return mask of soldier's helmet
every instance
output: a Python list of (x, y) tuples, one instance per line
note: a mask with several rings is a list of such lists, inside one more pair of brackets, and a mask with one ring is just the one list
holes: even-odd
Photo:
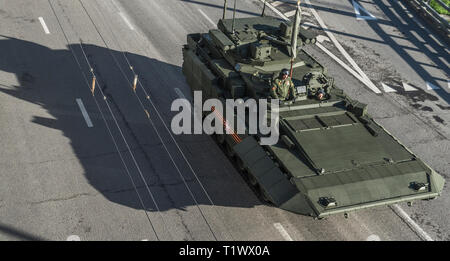
[(287, 69), (282, 69), (281, 73), (282, 77), (284, 75), (289, 75), (289, 70)]

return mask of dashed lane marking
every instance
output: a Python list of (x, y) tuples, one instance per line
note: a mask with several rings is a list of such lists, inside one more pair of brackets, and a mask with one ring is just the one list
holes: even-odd
[(43, 18), (44, 17), (40, 17), (38, 18), (43, 28), (45, 33), (48, 34), (50, 34), (50, 32)]
[(293, 241), (293, 240), (284, 228), (280, 223), (275, 223), (273, 224), (275, 228), (279, 231), (283, 238), (287, 241)]
[(81, 99), (79, 98), (77, 98), (76, 101), (80, 109), (85, 120), (88, 127), (91, 128), (93, 127), (93, 124), (89, 116)]

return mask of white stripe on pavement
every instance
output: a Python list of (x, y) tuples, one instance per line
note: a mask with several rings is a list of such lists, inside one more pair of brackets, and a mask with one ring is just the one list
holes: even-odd
[(131, 30), (134, 30), (134, 27), (133, 26), (127, 18), (122, 12), (119, 12), (119, 14), (124, 21)]
[(216, 27), (216, 23), (213, 22), (211, 18), (210, 18), (200, 9), (197, 10), (202, 14), (202, 16), (206, 17), (204, 18), (206, 19), (215, 27)]
[(296, 10), (292, 10), (283, 14), (287, 17), (291, 17), (295, 15), (296, 14)]
[(274, 226), (280, 233), (286, 241), (293, 241), (293, 240), (284, 228), (280, 223), (275, 223), (273, 224)]
[(396, 90), (387, 85), (383, 83), (381, 83), (381, 84), (383, 88), (384, 92), (388, 93), (397, 92)]
[(381, 241), (380, 237), (378, 235), (372, 234), (374, 235), (369, 235), (371, 236), (367, 237), (366, 241)]
[(81, 99), (79, 98), (77, 98), (76, 101), (79, 107), (86, 122), (88, 127), (90, 128), (93, 127), (93, 124), (89, 116)]
[(69, 235), (71, 236), (67, 237), (66, 241), (81, 241), (81, 238), (77, 235)]
[(390, 206), (391, 209), (416, 233), (422, 240), (429, 241), (434, 241), (418, 224), (414, 222), (402, 208), (396, 204)]
[(417, 91), (417, 89), (408, 84), (403, 82), (402, 85), (403, 83), (403, 87), (405, 91)]
[(336, 47), (347, 60), (353, 67), (363, 79), (365, 79), (366, 86), (379, 95), (381, 92), (373, 83), (368, 77), (360, 68), (356, 63), (345, 50), (330, 31), (311, 4), (309, 0), (305, 0), (312, 13), (322, 28), (334, 44)]
[(275, 7), (284, 3), (285, 2), (279, 1), (275, 1), (270, 4)]
[(437, 86), (430, 83), (431, 82), (426, 82), (427, 90), (434, 90), (441, 89), (441, 88)]
[(45, 33), (48, 34), (50, 34), (50, 32), (43, 18), (44, 17), (40, 17), (38, 18), (43, 28)]

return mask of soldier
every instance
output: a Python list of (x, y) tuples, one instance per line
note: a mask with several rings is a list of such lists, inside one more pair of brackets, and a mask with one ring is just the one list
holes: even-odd
[(295, 97), (295, 90), (294, 85), (292, 81), (288, 76), (289, 75), (289, 71), (287, 69), (283, 69), (281, 72), (279, 77), (273, 81), (271, 91), (271, 97), (275, 99), (279, 99), (280, 101), (284, 101), (289, 100), (290, 96), (293, 98)]

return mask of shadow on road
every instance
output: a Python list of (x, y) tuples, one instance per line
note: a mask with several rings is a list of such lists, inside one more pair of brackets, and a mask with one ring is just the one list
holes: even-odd
[[(373, 4), (380, 8), (380, 13), (387, 17), (386, 19), (381, 18), (380, 15), (375, 13), (377, 20), (370, 21), (370, 20), (365, 21), (370, 28), (376, 33), (378, 37), (370, 38), (345, 32), (346, 30), (329, 29), (332, 33), (343, 35), (347, 37), (369, 41), (388, 46), (394, 50), (414, 71), (418, 76), (436, 86), (445, 87), (433, 90), (423, 91), (426, 87), (424, 82), (422, 86), (415, 86), (420, 90), (413, 92), (405, 92), (402, 86), (402, 79), (392, 75), (383, 80), (396, 90), (401, 94), (411, 99), (413, 103), (427, 100), (436, 101), (437, 97), (427, 93), (433, 92), (444, 100), (450, 105), (450, 95), (445, 88), (447, 84), (447, 79), (437, 78), (430, 74), (425, 68), (429, 67), (441, 69), (448, 75), (450, 75), (450, 70), (443, 61), (449, 62), (449, 58), (447, 48), (443, 47), (425, 30), (419, 27), (413, 19), (409, 17), (399, 4), (391, 1), (388, 6), (384, 1), (379, 0), (369, 4)], [(355, 17), (353, 10), (346, 11), (338, 10), (335, 8), (319, 6), (313, 3), (312, 7), (317, 10), (351, 17)], [(411, 52), (418, 52), (423, 53), (434, 63), (426, 63), (420, 62), (412, 56)], [(393, 35), (385, 30), (386, 26), (395, 27), (403, 36)], [(336, 4), (341, 9), (348, 9), (348, 5)], [(400, 42), (405, 40), (412, 44), (412, 46), (406, 46)], [(348, 0), (350, 7), (354, 6), (352, 0)], [(315, 29), (321, 29), (316, 27), (311, 27)], [(409, 79), (405, 79), (407, 83)], [(422, 38), (421, 40), (417, 36)], [(440, 41), (445, 44), (442, 40)]]
[[(0, 70), (15, 74), (19, 82), (18, 86), (0, 85), (0, 94), (6, 94), (21, 100), (38, 105), (50, 114), (51, 118), (34, 115), (32, 123), (58, 130), (69, 139), (74, 153), (83, 167), (85, 176), (90, 185), (110, 201), (132, 208), (155, 211), (156, 207), (153, 203), (138, 170), (134, 166), (131, 156), (124, 144), (108, 110), (104, 104), (101, 96), (95, 95), (119, 145), (119, 149), (130, 169), (131, 178), (135, 183), (144, 203), (144, 207), (137, 197), (129, 177), (120, 162), (100, 113), (94, 105), (86, 99), (91, 105), (89, 113), (95, 122), (95, 133), (100, 136), (86, 137), (85, 133), (87, 128), (75, 100), (80, 93), (89, 98), (90, 93), (70, 50), (53, 50), (41, 45), (31, 42), (3, 36), (0, 40)], [(184, 209), (188, 206), (195, 205), (181, 179), (139, 106), (128, 84), (120, 74), (112, 60), (111, 54), (120, 61), (120, 65), (127, 68), (122, 53), (93, 45), (83, 44), (84, 49), (93, 66), (101, 86), (97, 87), (103, 90), (121, 127), (142, 170), (142, 174), (154, 195), (160, 210)], [(188, 149), (186, 155), (213, 201), (215, 205), (249, 208), (261, 203), (254, 197), (248, 197), (249, 187), (233, 185), (233, 193), (229, 193), (230, 187), (226, 187), (240, 178), (238, 177), (229, 178), (233, 175), (225, 166), (232, 166), (222, 154), (216, 154), (218, 158), (208, 159), (205, 155), (216, 157), (209, 152), (211, 140), (208, 136), (199, 136), (183, 137)], [(179, 87), (182, 78), (181, 68), (150, 58), (130, 53), (125, 54), (140, 71), (140, 79), (151, 94), (156, 104), (170, 126), (170, 105), (173, 98), (173, 87)], [(154, 121), (187, 183), (200, 205), (211, 205), (180, 154), (157, 118), (153, 117)], [(80, 63), (85, 63), (78, 44), (67, 47), (73, 49)], [(92, 154), (99, 146), (107, 148), (102, 153)], [(87, 76), (89, 68), (84, 64), (82, 69)], [(151, 115), (156, 115), (149, 105), (148, 109)], [(135, 196), (124, 196), (127, 191)], [(99, 144), (98, 138), (108, 144)], [(216, 153), (222, 153), (216, 148)]]

